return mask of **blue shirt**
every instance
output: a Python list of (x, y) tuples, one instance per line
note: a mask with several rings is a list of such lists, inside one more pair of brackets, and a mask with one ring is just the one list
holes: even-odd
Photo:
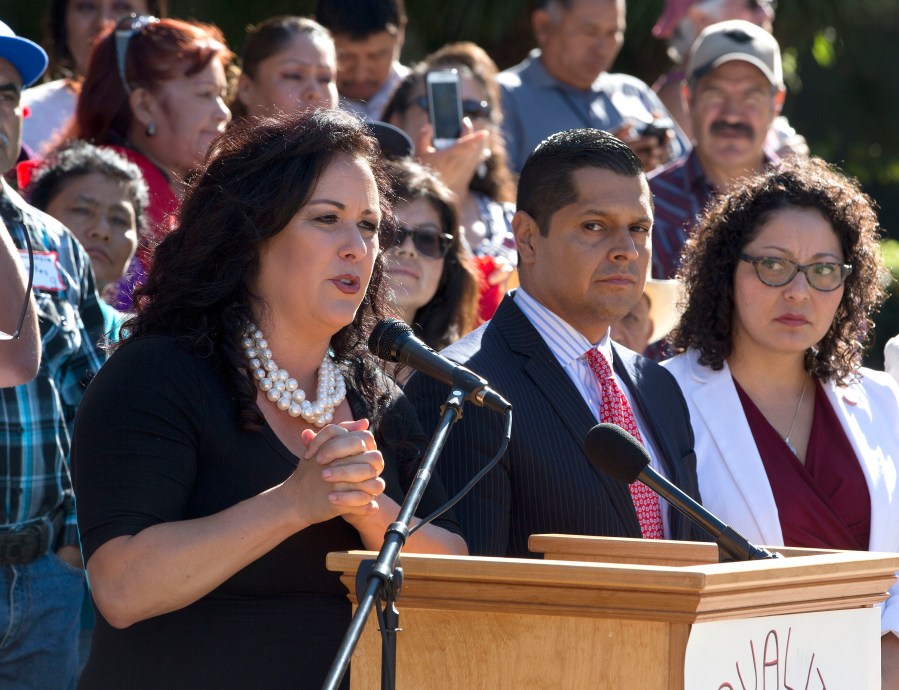
[[(542, 63), (539, 50), (533, 50), (523, 62), (499, 74), (497, 79), (501, 90), (504, 119), (503, 130), (508, 150), (510, 168), (516, 172), (520, 171), (530, 153), (548, 136), (566, 130), (590, 127), (612, 132), (627, 124), (649, 123), (658, 117), (669, 117), (667, 110), (653, 90), (639, 79), (625, 74), (601, 73), (588, 90), (580, 90), (557, 80), (548, 73)], [(673, 143), (672, 158), (682, 155), (689, 147), (685, 141), (677, 139)]]
[(34, 293), (38, 310), (42, 344), (40, 369), (33, 380), (20, 386), (0, 388), (0, 525), (14, 524), (46, 516), (62, 508), (65, 514), (65, 532), (55, 547), (78, 544), (72, 486), (67, 462), (74, 416), (85, 389), (106, 358), (97, 345), (105, 329), (89, 258), (75, 238), (58, 222), (27, 204), (2, 180), (0, 188), (0, 217), (18, 249), (26, 249), (25, 232), (29, 235), (34, 251), (53, 253), (59, 282), (57, 287), (34, 287)]

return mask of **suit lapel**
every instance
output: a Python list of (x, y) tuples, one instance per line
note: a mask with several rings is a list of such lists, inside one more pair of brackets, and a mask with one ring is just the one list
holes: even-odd
[[(589, 463), (585, 451), (585, 438), (588, 432), (597, 422), (578, 390), (540, 335), (512, 300), (511, 296), (507, 295), (491, 321), (503, 335), (512, 351), (525, 358), (524, 371), (544, 397), (570, 434), (573, 444), (570, 452), (579, 452), (584, 462)], [(638, 538), (641, 534), (632, 499), (627, 485), (593, 468), (602, 482), (619, 517), (633, 536)]]
[[(680, 466), (680, 458), (675, 456), (668, 441), (668, 434), (659, 427), (657, 416), (651, 413), (652, 401), (646, 399), (643, 393), (647, 388), (638, 384), (643, 376), (636, 366), (636, 359), (622, 357), (613, 343), (613, 369), (627, 389), (640, 414), (641, 419), (652, 440), (652, 445), (660, 455), (659, 459), (664, 466), (667, 476), (673, 483), (678, 484), (678, 470)], [(671, 538), (676, 539), (688, 538), (690, 524), (680, 512), (668, 505), (668, 520)]]
[(850, 442), (864, 474), (871, 501), (869, 550), (893, 550), (894, 545), (884, 537), (886, 531), (892, 532), (889, 513), (892, 503), (890, 499), (891, 487), (888, 487), (884, 477), (884, 471), (889, 465), (885, 457), (881, 441), (884, 430), (877, 428), (874, 420), (877, 413), (870, 408), (871, 400), (860, 391), (861, 384), (851, 384), (846, 387), (840, 387), (833, 383), (823, 384), (826, 396), (839, 417), (844, 431)]
[(747, 517), (751, 517), (756, 523), (756, 528), (764, 544), (781, 544), (783, 540), (777, 509), (765, 470), (727, 365), (721, 371), (715, 371), (699, 366), (695, 359), (691, 361), (691, 374), (705, 383), (693, 391), (691, 398), (707, 432), (712, 438), (722, 461), (727, 467), (733, 479), (733, 485), (740, 494), (747, 509)]

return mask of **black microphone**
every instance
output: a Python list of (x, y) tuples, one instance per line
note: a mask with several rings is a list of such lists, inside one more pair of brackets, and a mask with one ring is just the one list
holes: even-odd
[(487, 381), (464, 367), (449, 360), (436, 352), (414, 336), (412, 329), (405, 322), (394, 319), (387, 319), (379, 322), (373, 330), (368, 342), (369, 350), (381, 359), (405, 364), (428, 376), (462, 391), (466, 399), (480, 406), (484, 406), (501, 413), (511, 410), (511, 404), (490, 388)]
[(723, 522), (651, 467), (649, 454), (643, 445), (625, 430), (616, 425), (603, 423), (591, 428), (585, 439), (586, 455), (594, 467), (621, 481), (629, 484), (639, 480), (677, 509), (689, 519), (714, 537), (720, 549), (734, 560), (741, 561), (780, 558), (781, 555), (753, 545), (741, 535)]

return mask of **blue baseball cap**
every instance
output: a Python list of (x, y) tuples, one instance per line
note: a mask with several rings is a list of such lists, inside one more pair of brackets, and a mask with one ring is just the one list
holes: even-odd
[(38, 80), (48, 66), (48, 56), (42, 47), (33, 41), (24, 38), (18, 37), (8, 25), (0, 20), (0, 58), (4, 59), (11, 63), (20, 74), (24, 87), (29, 86)]

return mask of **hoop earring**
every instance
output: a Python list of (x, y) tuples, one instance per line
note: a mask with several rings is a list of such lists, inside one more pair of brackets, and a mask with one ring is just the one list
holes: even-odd
[(151, 121), (147, 126), (145, 132), (148, 137), (153, 137), (156, 133), (156, 127), (155, 123)]

